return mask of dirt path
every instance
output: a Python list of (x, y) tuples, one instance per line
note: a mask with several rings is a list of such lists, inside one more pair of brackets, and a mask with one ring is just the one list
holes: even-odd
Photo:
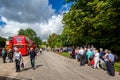
[(58, 55), (54, 53), (48, 52), (45, 51), (44, 54), (39, 56), (36, 60), (36, 69), (34, 70), (33, 71), (30, 65), (30, 61), (25, 67), (25, 70), (24, 70), (17, 75), (16, 77), (27, 78), (25, 79), (30, 79), (30, 78), (34, 80), (120, 80), (120, 75), (117, 74), (117, 72), (115, 77), (112, 77), (105, 73), (103, 70), (99, 69), (93, 69), (90, 67), (86, 65), (81, 67), (80, 65), (79, 67), (79, 63), (72, 59), (69, 59), (62, 56)]

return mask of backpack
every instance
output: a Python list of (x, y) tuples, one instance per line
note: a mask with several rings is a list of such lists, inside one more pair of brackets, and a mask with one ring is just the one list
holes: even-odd
[(6, 51), (4, 50), (2, 50), (2, 55), (5, 55), (6, 53)]
[(114, 62), (118, 62), (119, 58), (115, 53), (114, 56)]

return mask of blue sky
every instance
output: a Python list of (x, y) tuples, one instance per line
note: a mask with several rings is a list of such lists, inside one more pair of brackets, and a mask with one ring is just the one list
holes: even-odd
[(58, 14), (59, 11), (62, 7), (64, 3), (64, 0), (49, 0), (49, 4), (51, 4), (53, 9), (55, 9)]
[(4, 27), (6, 24), (2, 19), (1, 15), (0, 17), (0, 27)]
[(0, 0), (0, 16), (2, 16), (3, 19), (0, 18), (0, 25), (2, 25), (2, 27), (0, 27), (0, 36), (9, 37), (7, 36), (12, 36), (16, 35), (21, 28), (24, 29), (29, 28), (33, 29), (42, 40), (46, 40), (52, 33), (61, 34), (61, 33), (63, 29), (62, 18), (63, 20), (63, 13), (67, 11), (69, 11), (70, 7), (72, 3), (64, 4), (65, 0)]
[[(66, 11), (68, 9), (71, 9), (70, 8), (72, 4), (73, 3), (69, 3), (65, 4), (65, 0), (49, 0), (49, 4), (53, 6), (51, 7), (56, 10), (54, 11), (59, 14), (60, 12), (61, 14), (60, 10), (65, 11)], [(65, 8), (66, 7), (63, 8), (64, 5), (68, 5), (67, 6), (67, 9)]]

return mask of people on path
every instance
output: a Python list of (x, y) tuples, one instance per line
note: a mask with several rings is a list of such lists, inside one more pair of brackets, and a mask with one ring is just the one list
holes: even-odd
[(87, 48), (85, 46), (83, 55), (84, 57), (84, 64), (86, 64), (88, 60), (87, 59)]
[(92, 65), (90, 63), (90, 62), (93, 57), (92, 58), (93, 54), (92, 52), (89, 48), (87, 52), (88, 66)]
[(16, 68), (16, 72), (20, 72), (20, 66), (21, 60), (23, 62), (22, 54), (21, 53), (18, 49), (19, 48), (16, 48), (14, 54), (15, 64)]
[(2, 57), (3, 63), (6, 63), (6, 60), (7, 52), (5, 48), (2, 49), (2, 55), (1, 53)]
[(99, 53), (97, 49), (94, 55), (94, 69), (97, 68), (99, 69), (99, 59), (100, 61), (99, 57)]
[(35, 58), (36, 54), (37, 54), (33, 48), (30, 48), (30, 54), (29, 52), (30, 56), (31, 66), (33, 69), (34, 71), (35, 67)]
[(100, 65), (103, 70), (104, 70), (104, 64), (105, 66), (104, 58), (103, 58), (105, 54), (102, 48), (100, 48)]
[(83, 66), (84, 64), (84, 56), (85, 58), (84, 53), (84, 49), (81, 47), (79, 51), (80, 57), (80, 66)]
[(114, 76), (115, 76), (115, 75), (114, 62), (115, 59), (114, 54), (112, 54), (111, 50), (109, 50), (108, 59), (108, 63), (109, 71), (109, 75)]
[(42, 48), (40, 48), (40, 54), (42, 54)]
[(75, 56), (77, 61), (80, 61), (79, 49), (79, 48), (78, 46), (75, 50), (75, 52), (76, 56)]
[(10, 63), (13, 62), (13, 53), (12, 49), (9, 49), (8, 52), (8, 58)]
[(108, 63), (108, 49), (106, 49), (105, 52), (105, 54), (103, 58), (104, 58), (104, 60), (106, 67), (106, 73), (109, 74), (109, 70)]
[(73, 49), (71, 53), (71, 58), (74, 59), (75, 59), (75, 49)]

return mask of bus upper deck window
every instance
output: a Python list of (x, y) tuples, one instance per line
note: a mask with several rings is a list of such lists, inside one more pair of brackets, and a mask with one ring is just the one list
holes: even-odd
[(22, 45), (20, 45), (16, 47), (20, 48), (24, 48), (24, 46)]

